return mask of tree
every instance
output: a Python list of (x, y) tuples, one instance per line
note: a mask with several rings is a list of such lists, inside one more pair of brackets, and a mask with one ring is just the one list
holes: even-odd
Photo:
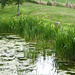
[(68, 7), (68, 0), (66, 0), (66, 7)]
[(24, 3), (23, 2), (23, 0), (1, 0), (1, 4), (3, 9), (6, 4), (10, 4), (14, 2), (18, 5), (18, 10), (17, 8), (18, 16), (20, 14), (19, 11), (20, 4)]

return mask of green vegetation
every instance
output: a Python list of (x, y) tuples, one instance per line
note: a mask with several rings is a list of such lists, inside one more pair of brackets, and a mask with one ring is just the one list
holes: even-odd
[(56, 32), (58, 32), (58, 28), (53, 25), (52, 25), (48, 22), (47, 24), (47, 20), (46, 22), (44, 17), (42, 17), (42, 18), (30, 16), (24, 15), (26, 16), (23, 15), (19, 17), (16, 17), (16, 16), (10, 19), (9, 17), (9, 20), (7, 20), (3, 18), (0, 23), (1, 33), (4, 32), (2, 33), (10, 31), (8, 32), (14, 32), (12, 33), (18, 34), (23, 37), (25, 37), (26, 42), (27, 41), (29, 41), (34, 40), (32, 41), (36, 40), (34, 41), (38, 40), (42, 40), (40, 39), (45, 40), (50, 40), (51, 37), (51, 39), (54, 38)]
[[(57, 55), (61, 56), (62, 54), (63, 56), (63, 58), (75, 60), (75, 56), (74, 52), (75, 48), (74, 46), (75, 46), (74, 38), (75, 38), (75, 10), (73, 9), (61, 7), (48, 6), (42, 5), (38, 5), (33, 3), (25, 2), (24, 4), (20, 6), (20, 14), (21, 14), (20, 16), (16, 16), (16, 9), (17, 9), (16, 5), (13, 4), (9, 6), (7, 5), (3, 10), (0, 6), (0, 33), (14, 33), (19, 35), (24, 38), (25, 38), (26, 41), (36, 41), (40, 40), (45, 41), (43, 40), (49, 41), (53, 44), (52, 40), (53, 41), (55, 41), (55, 46)], [(56, 22), (57, 24), (57, 25), (55, 24)], [(60, 27), (59, 25), (60, 23)]]
[[(57, 55), (59, 55), (59, 58), (60, 56), (63, 60), (65, 58), (66, 59), (75, 60), (75, 29), (71, 30), (72, 29), (68, 29), (68, 31), (64, 32), (66, 31), (62, 31), (57, 34), (55, 42), (55, 46)], [(74, 28), (75, 28), (75, 27), (74, 26)], [(61, 55), (62, 55), (62, 56), (61, 57)]]
[(1, 3), (2, 8), (5, 8), (3, 7), (7, 5), (5, 4), (12, 4), (14, 1), (16, 5), (17, 3), (18, 7), (18, 10), (17, 8), (18, 12), (18, 15), (20, 15), (19, 10), (20, 4), (24, 3), (23, 2), (23, 0), (2, 0)]
[[(40, 1), (45, 2), (52, 1), (52, 2), (56, 1), (60, 3), (66, 3), (66, 0), (42, 0)], [(75, 3), (75, 0), (68, 0), (69, 3)], [(39, 1), (41, 0), (38, 0)], [(36, 0), (36, 1), (37, 1), (37, 0)]]

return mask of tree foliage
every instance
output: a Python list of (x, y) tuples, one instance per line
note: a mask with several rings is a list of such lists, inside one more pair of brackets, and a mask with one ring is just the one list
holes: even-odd
[(5, 5), (8, 4), (12, 4), (13, 2), (18, 5), (18, 15), (19, 15), (19, 7), (20, 5), (18, 4), (22, 4), (23, 2), (23, 0), (1, 0), (1, 4), (3, 9)]
[(1, 4), (3, 8), (6, 4), (10, 4), (14, 2), (15, 2), (17, 5), (19, 1), (19, 4), (22, 4), (23, 2), (23, 0), (1, 0)]

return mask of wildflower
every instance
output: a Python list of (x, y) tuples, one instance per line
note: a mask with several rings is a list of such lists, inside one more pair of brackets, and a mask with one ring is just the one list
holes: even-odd
[(61, 22), (58, 22), (58, 26), (60, 23)]
[(43, 20), (46, 20), (44, 19), (46, 18), (42, 17)]
[(23, 13), (22, 16), (23, 18)]
[(38, 15), (37, 17), (37, 21), (39, 19)]
[(16, 17), (17, 16), (13, 17), (14, 21), (17, 21)]
[(55, 28), (55, 25), (53, 25), (52, 30)]
[(24, 19), (21, 20), (24, 21)]
[(72, 24), (68, 23), (69, 26)]
[(56, 22), (55, 25), (58, 25), (56, 26), (60, 25), (60, 22)]
[(17, 19), (14, 19), (14, 21), (17, 21)]
[(40, 22), (37, 24), (41, 24), (41, 20)]
[(12, 18), (15, 19), (16, 19), (16, 15), (15, 17)]
[(52, 27), (55, 28), (55, 25)]

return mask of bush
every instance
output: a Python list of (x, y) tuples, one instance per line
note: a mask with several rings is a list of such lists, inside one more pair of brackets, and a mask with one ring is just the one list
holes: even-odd
[(48, 0), (47, 5), (52, 6), (53, 5), (51, 1), (50, 3)]
[(58, 3), (55, 5), (59, 7), (64, 7), (62, 4)]
[(33, 0), (24, 0), (29, 2)]

